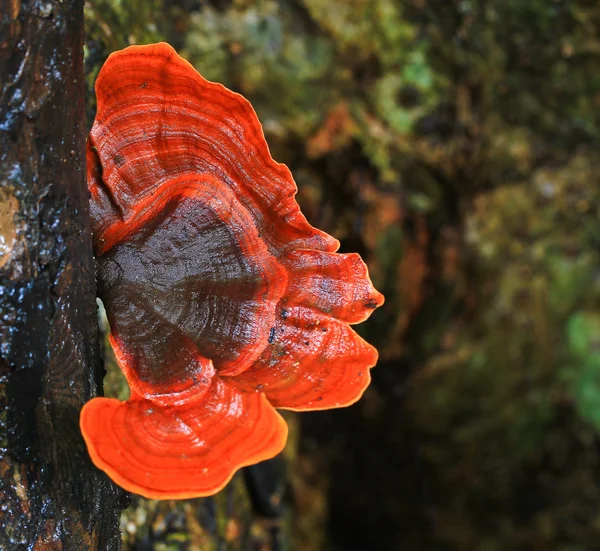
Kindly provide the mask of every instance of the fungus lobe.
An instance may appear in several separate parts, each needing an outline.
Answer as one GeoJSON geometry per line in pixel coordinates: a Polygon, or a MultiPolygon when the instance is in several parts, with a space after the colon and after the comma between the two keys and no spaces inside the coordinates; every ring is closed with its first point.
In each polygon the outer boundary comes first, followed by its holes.
{"type": "Polygon", "coordinates": [[[335,254],[339,244],[334,238],[308,224],[295,201],[296,186],[287,167],[272,160],[260,124],[249,102],[219,84],[206,81],[166,43],[131,47],[110,55],[96,81],[97,115],[87,145],[88,182],[100,296],[104,302],[111,327],[110,341],[132,392],[127,402],[95,397],[82,408],[81,427],[93,462],[125,489],[152,498],[183,498],[210,495],[223,487],[238,468],[275,456],[284,447],[288,427],[275,408],[313,410],[345,406],[357,401],[369,383],[369,370],[377,361],[377,352],[349,327],[367,318],[384,300],[370,282],[366,266],[357,254],[335,254]]]}

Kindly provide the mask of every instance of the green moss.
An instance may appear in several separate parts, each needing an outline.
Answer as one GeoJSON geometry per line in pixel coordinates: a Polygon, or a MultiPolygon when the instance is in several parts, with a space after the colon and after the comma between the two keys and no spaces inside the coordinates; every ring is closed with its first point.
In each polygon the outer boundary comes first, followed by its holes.
{"type": "Polygon", "coordinates": [[[599,252],[586,242],[592,226],[597,225],[596,209],[574,207],[582,199],[599,204],[595,176],[600,160],[594,157],[575,157],[568,166],[558,169],[543,169],[534,174],[532,181],[502,188],[478,197],[467,219],[468,241],[477,273],[478,288],[472,291],[476,306],[471,322],[455,334],[456,344],[449,353],[434,358],[418,379],[410,400],[414,418],[427,437],[423,453],[435,471],[441,513],[453,522],[442,526],[441,537],[461,548],[482,548],[484,540],[496,550],[516,541],[545,541],[538,522],[546,522],[551,542],[559,526],[573,538],[584,537],[589,541],[597,536],[597,528],[590,525],[585,536],[578,535],[577,515],[584,514],[585,504],[562,509],[555,501],[568,500],[582,473],[571,472],[566,457],[580,449],[585,477],[593,470],[596,443],[590,426],[599,427],[600,365],[596,357],[599,322],[595,311],[584,313],[577,309],[599,302],[600,294],[594,268],[600,260],[599,252]],[[552,492],[552,502],[527,503],[522,494],[526,491],[538,497],[552,492]],[[454,492],[454,504],[441,505],[448,492],[454,492]],[[488,511],[476,511],[476,503],[487,503],[488,511]],[[546,461],[556,465],[548,472],[546,461]],[[529,517],[528,527],[522,524],[529,517]]]}

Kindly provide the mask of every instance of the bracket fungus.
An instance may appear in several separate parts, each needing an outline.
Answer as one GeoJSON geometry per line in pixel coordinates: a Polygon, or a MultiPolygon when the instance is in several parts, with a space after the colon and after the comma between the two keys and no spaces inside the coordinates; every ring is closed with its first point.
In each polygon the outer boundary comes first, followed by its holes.
{"type": "Polygon", "coordinates": [[[358,400],[370,381],[369,369],[377,362],[377,352],[349,327],[366,319],[384,300],[370,282],[366,266],[357,254],[337,254],[338,240],[308,224],[295,199],[297,188],[287,167],[272,160],[260,124],[249,102],[221,85],[207,81],[166,43],[131,47],[110,55],[96,81],[97,113],[87,146],[88,179],[99,293],[105,305],[111,328],[110,341],[132,393],[127,401],[98,397],[85,404],[79,422],[93,462],[123,488],[150,498],[184,498],[211,495],[222,488],[238,468],[272,457],[284,448],[288,427],[276,409],[315,410],[346,406],[358,400]]]}

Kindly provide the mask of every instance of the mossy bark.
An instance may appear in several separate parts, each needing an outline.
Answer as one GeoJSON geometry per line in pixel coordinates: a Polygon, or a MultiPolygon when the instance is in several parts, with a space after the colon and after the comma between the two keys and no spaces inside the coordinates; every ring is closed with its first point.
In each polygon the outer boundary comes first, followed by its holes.
{"type": "Polygon", "coordinates": [[[80,407],[101,388],[102,367],[98,341],[95,295],[95,280],[84,166],[83,0],[30,1],[0,0],[0,471],[0,549],[7,551],[26,549],[73,550],[116,550],[120,549],[119,516],[125,494],[91,465],[78,425],[80,407]]]}

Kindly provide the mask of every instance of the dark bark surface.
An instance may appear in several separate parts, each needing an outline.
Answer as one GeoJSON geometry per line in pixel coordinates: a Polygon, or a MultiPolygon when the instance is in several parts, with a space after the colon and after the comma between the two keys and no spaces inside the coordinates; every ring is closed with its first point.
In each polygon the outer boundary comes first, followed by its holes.
{"type": "Polygon", "coordinates": [[[83,0],[32,1],[0,0],[0,456],[0,549],[4,550],[119,550],[119,513],[125,495],[91,465],[78,425],[80,406],[101,388],[102,367],[98,343],[95,296],[95,281],[84,164],[83,0]]]}

